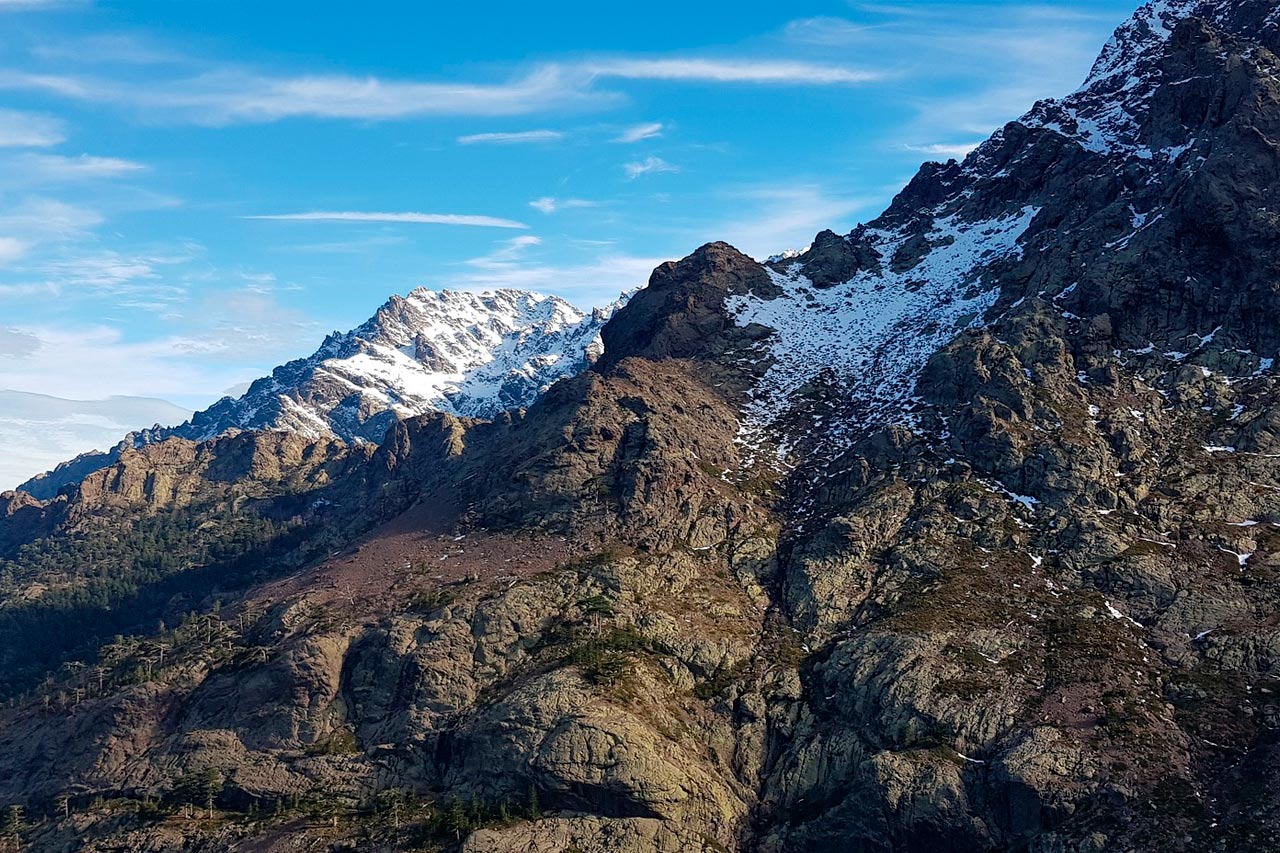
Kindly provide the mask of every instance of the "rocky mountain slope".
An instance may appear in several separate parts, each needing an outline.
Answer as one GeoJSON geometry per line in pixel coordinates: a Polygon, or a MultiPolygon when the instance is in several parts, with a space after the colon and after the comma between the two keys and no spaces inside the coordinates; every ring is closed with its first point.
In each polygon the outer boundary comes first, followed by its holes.
{"type": "Polygon", "coordinates": [[[591,368],[555,384],[527,410],[482,420],[441,412],[395,422],[376,450],[266,433],[148,446],[47,503],[16,492],[0,497],[0,655],[13,703],[0,713],[0,801],[25,806],[3,831],[35,850],[892,851],[1280,850],[1280,407],[1277,203],[1280,183],[1280,15],[1270,3],[1152,2],[1121,28],[1079,93],[1039,104],[960,163],[927,164],[882,216],[844,236],[825,232],[800,256],[761,264],[718,242],[663,267],[602,329],[603,353],[591,368]],[[30,649],[51,673],[12,672],[30,649]]]}
{"type": "Polygon", "coordinates": [[[394,296],[368,321],[350,332],[331,334],[313,355],[281,365],[237,398],[227,397],[175,427],[157,427],[132,433],[110,451],[84,454],[17,487],[40,499],[52,498],[60,488],[117,461],[123,448],[140,446],[173,437],[205,442],[231,430],[285,430],[310,438],[335,437],[351,443],[378,442],[394,420],[436,410],[471,417],[492,417],[505,410],[527,406],[554,381],[582,371],[599,353],[598,332],[618,304],[584,313],[560,298],[513,290],[477,293],[416,289],[404,297],[394,296]]]}

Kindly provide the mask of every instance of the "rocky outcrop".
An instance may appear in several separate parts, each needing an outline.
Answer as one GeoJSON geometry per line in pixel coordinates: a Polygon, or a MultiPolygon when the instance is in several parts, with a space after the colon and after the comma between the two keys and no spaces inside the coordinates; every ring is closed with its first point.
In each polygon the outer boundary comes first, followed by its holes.
{"type": "Polygon", "coordinates": [[[1276,309],[1265,279],[1277,254],[1262,226],[1271,187],[1271,51],[1280,17],[1258,3],[1153,3],[1119,31],[1080,93],[1035,107],[963,162],[927,166],[881,218],[843,238],[823,233],[806,253],[763,266],[719,243],[668,266],[604,328],[605,354],[592,369],[553,385],[531,408],[485,421],[438,413],[395,424],[377,452],[337,451],[256,435],[152,447],[48,505],[8,497],[11,520],[38,514],[56,523],[43,543],[12,533],[5,570],[23,575],[23,594],[85,580],[46,556],[83,539],[88,557],[146,520],[148,535],[232,584],[184,598],[166,627],[107,640],[0,713],[0,799],[25,803],[33,820],[15,830],[31,849],[307,849],[874,851],[1268,850],[1280,829],[1276,794],[1280,578],[1280,381],[1274,369],[1276,309]],[[206,541],[189,548],[181,531],[231,524],[245,512],[300,524],[268,571],[251,549],[210,560],[206,541]]]}
{"type": "Polygon", "coordinates": [[[683,261],[666,263],[655,270],[646,288],[637,293],[602,331],[604,354],[595,367],[606,372],[628,356],[650,360],[698,358],[712,360],[749,331],[736,327],[727,316],[725,301],[730,296],[751,294],[764,298],[775,296],[778,292],[764,267],[725,243],[713,243],[703,246],[683,261]]]}

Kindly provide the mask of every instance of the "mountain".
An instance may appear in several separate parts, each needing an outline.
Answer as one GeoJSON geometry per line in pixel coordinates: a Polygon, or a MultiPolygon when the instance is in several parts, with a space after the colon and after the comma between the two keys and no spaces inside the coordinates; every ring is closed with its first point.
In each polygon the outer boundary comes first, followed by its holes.
{"type": "Polygon", "coordinates": [[[313,355],[287,363],[253,384],[238,398],[227,397],[175,427],[158,427],[132,433],[110,451],[84,454],[17,487],[40,499],[52,498],[60,488],[116,461],[123,449],[176,437],[203,442],[231,430],[273,429],[291,431],[310,438],[335,437],[348,442],[379,442],[392,421],[433,410],[471,417],[492,417],[505,410],[527,406],[554,381],[581,371],[598,353],[597,334],[617,304],[584,313],[558,297],[505,289],[481,293],[416,289],[404,297],[393,296],[364,324],[349,332],[331,334],[313,355]]]}
{"type": "Polygon", "coordinates": [[[32,849],[598,851],[1274,851],[1280,828],[1280,316],[1280,15],[1271,3],[1150,2],[1116,32],[1082,89],[1008,124],[961,162],[927,163],[882,215],[844,235],[824,231],[805,252],[760,263],[719,242],[665,265],[601,327],[601,356],[521,409],[482,419],[440,411],[395,421],[376,448],[283,432],[243,432],[200,443],[175,438],[138,448],[47,502],[16,492],[0,496],[0,677],[11,704],[0,711],[0,799],[27,809],[4,830],[32,849]]]}

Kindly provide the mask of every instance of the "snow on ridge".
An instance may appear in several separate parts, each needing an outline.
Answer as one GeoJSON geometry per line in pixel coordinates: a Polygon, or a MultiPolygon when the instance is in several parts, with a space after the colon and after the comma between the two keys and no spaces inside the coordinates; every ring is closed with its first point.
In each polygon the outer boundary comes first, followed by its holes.
{"type": "Polygon", "coordinates": [[[1121,74],[1132,75],[1138,56],[1158,48],[1167,41],[1178,21],[1191,15],[1203,4],[1202,0],[1152,0],[1137,9],[1131,18],[1117,29],[1104,47],[1079,92],[1091,90],[1104,81],[1117,77],[1121,74]]]}
{"type": "Polygon", "coordinates": [[[224,399],[185,424],[163,433],[205,441],[231,428],[291,430],[312,438],[332,435],[353,442],[377,441],[391,420],[439,411],[461,416],[491,418],[504,411],[529,405],[550,385],[587,367],[600,353],[600,330],[622,301],[584,313],[559,297],[507,289],[481,292],[417,289],[404,296],[393,296],[366,322],[350,332],[331,334],[313,355],[276,368],[270,376],[256,381],[240,399],[224,399]]]}
{"type": "Polygon", "coordinates": [[[589,349],[607,316],[585,314],[559,297],[513,290],[477,292],[417,290],[403,298],[390,300],[371,322],[356,332],[358,350],[342,358],[326,359],[318,367],[356,387],[379,408],[389,408],[401,417],[436,410],[464,416],[491,417],[504,410],[528,404],[550,384],[587,366],[589,349]]]}
{"type": "MultiPolygon", "coordinates": [[[[1040,209],[1030,205],[1002,218],[966,223],[953,216],[937,220],[928,238],[933,248],[912,268],[903,272],[861,272],[846,284],[819,289],[794,266],[787,273],[769,272],[784,294],[770,300],[749,294],[730,297],[725,304],[738,326],[756,323],[776,330],[765,344],[774,362],[757,385],[745,412],[739,441],[748,449],[757,448],[794,404],[794,393],[823,373],[835,378],[859,410],[863,426],[881,424],[900,418],[926,360],[964,328],[978,325],[999,294],[993,286],[981,287],[981,271],[994,262],[1021,256],[1020,239],[1040,209]]],[[[889,259],[910,233],[870,232],[879,242],[881,257],[889,259]]],[[[830,437],[838,437],[843,425],[830,424],[830,437]]],[[[785,449],[790,443],[784,436],[780,446],[785,449]]]]}
{"type": "Polygon", "coordinates": [[[1027,126],[1052,130],[1076,141],[1087,150],[1104,155],[1136,156],[1145,160],[1163,159],[1172,162],[1182,152],[1176,149],[1154,152],[1138,142],[1142,119],[1152,96],[1163,80],[1158,64],[1165,45],[1179,21],[1195,14],[1216,20],[1224,14],[1223,5],[1196,0],[1150,0],[1116,30],[1103,49],[1082,86],[1068,97],[1040,102],[1018,121],[1027,126]]]}

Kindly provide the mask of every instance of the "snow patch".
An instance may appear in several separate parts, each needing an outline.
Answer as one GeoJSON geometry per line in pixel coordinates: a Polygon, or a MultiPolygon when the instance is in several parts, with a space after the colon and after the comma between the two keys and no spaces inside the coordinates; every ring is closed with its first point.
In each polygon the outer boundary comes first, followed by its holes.
{"type": "MultiPolygon", "coordinates": [[[[860,410],[863,426],[882,424],[900,415],[928,358],[964,328],[977,325],[998,296],[996,290],[981,279],[981,270],[998,260],[1016,258],[1023,252],[1019,241],[1039,209],[1029,206],[1002,218],[966,223],[953,216],[938,220],[927,237],[932,247],[913,268],[900,272],[862,272],[842,285],[821,289],[795,270],[785,274],[770,269],[770,276],[783,293],[774,298],[738,294],[726,300],[726,308],[738,325],[759,324],[775,330],[765,344],[773,362],[756,387],[745,412],[741,442],[757,447],[764,432],[792,407],[795,392],[821,375],[833,381],[860,410]]],[[[870,232],[882,257],[890,259],[907,238],[906,233],[870,232]]]]}

